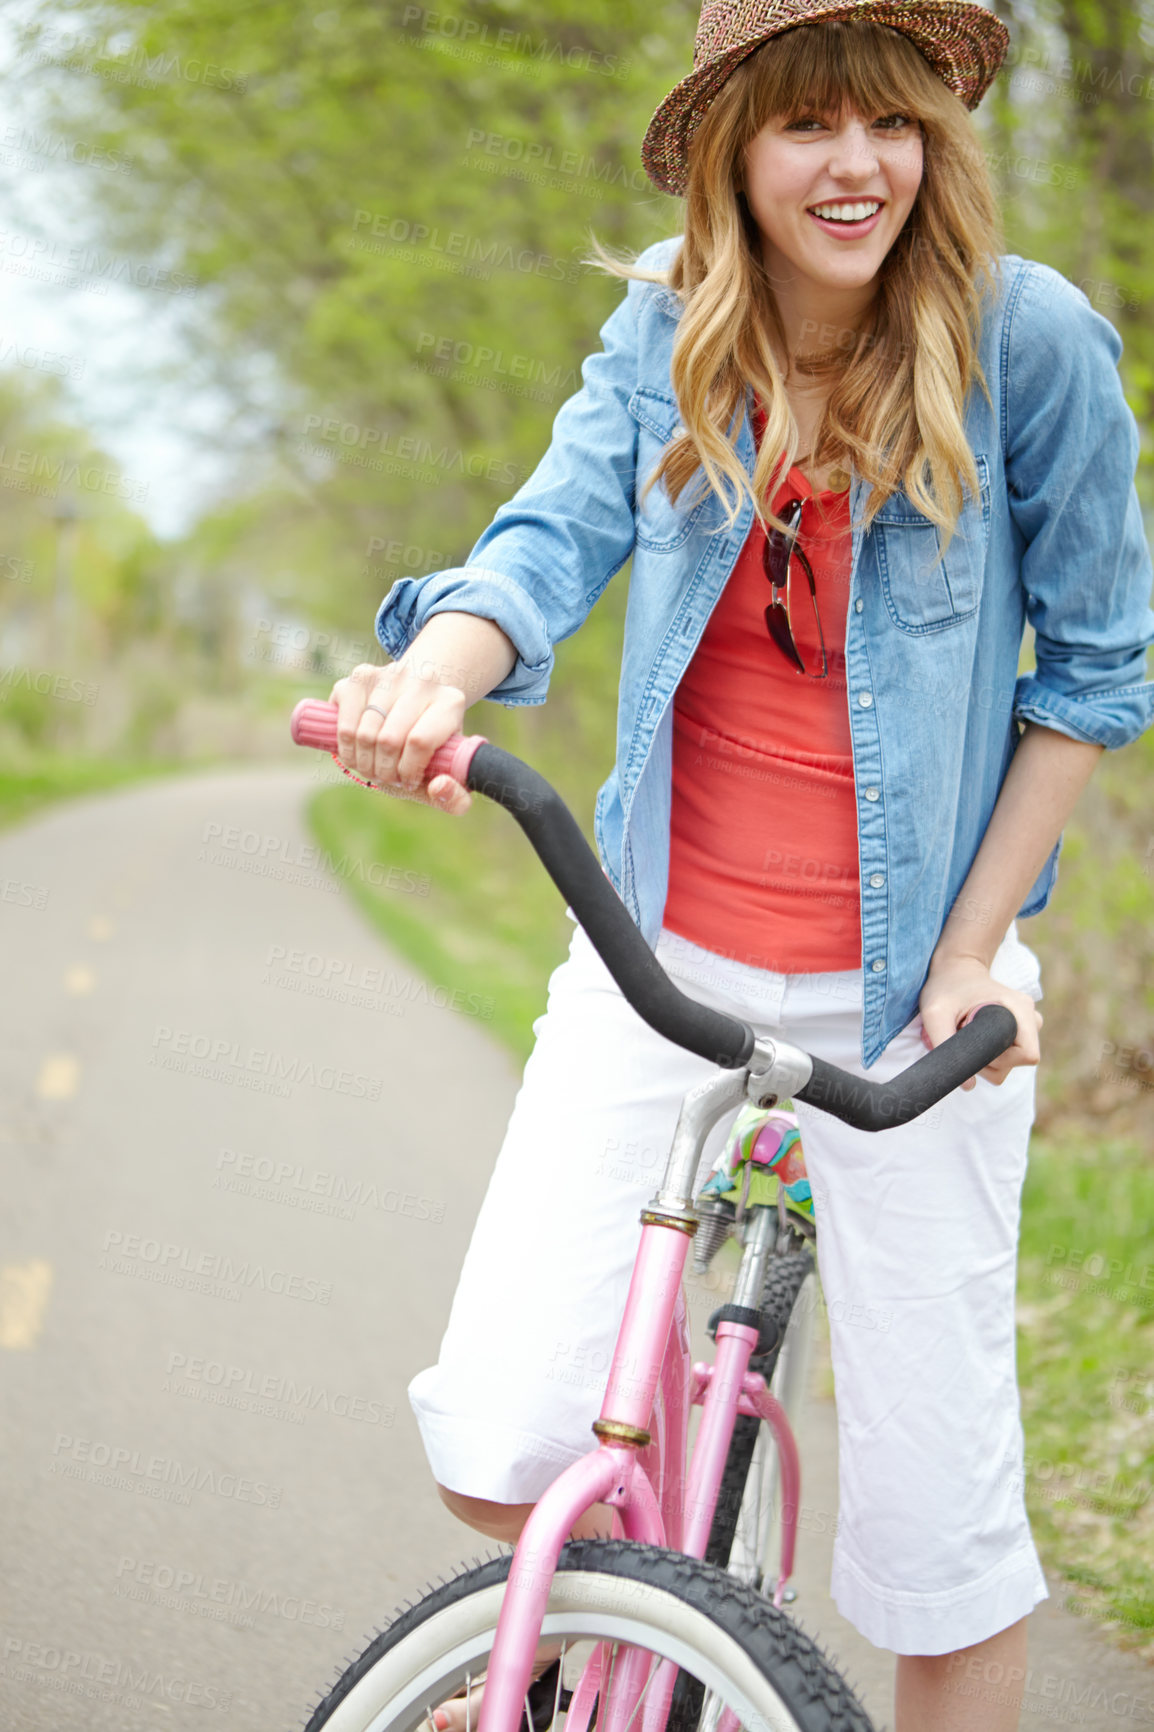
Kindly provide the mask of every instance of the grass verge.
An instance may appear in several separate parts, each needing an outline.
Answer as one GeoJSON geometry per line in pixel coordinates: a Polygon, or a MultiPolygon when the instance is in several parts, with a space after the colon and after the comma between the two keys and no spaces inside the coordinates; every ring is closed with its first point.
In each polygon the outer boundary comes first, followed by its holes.
{"type": "Polygon", "coordinates": [[[8,827],[23,820],[42,808],[63,799],[102,790],[145,777],[172,774],[183,766],[160,761],[119,761],[64,757],[23,762],[18,766],[0,766],[0,828],[8,827]]]}
{"type": "Polygon", "coordinates": [[[1067,1609],[1094,1619],[1120,1643],[1154,1658],[1154,1258],[1148,1227],[1154,1216],[1154,1165],[1139,1143],[1035,1138],[1025,1190],[1020,1250],[1018,1355],[1027,1454],[1025,1495],[1042,1558],[1071,1584],[1063,1600],[1067,1609]]]}
{"type": "Polygon", "coordinates": [[[533,1022],[544,1009],[548,976],[565,955],[573,928],[557,892],[507,813],[478,797],[464,818],[456,818],[414,802],[368,793],[352,784],[323,790],[311,800],[308,817],[317,840],[334,859],[358,860],[366,869],[350,878],[349,889],[383,937],[431,982],[467,1003],[479,1001],[495,1035],[521,1061],[533,1047],[533,1022]]]}

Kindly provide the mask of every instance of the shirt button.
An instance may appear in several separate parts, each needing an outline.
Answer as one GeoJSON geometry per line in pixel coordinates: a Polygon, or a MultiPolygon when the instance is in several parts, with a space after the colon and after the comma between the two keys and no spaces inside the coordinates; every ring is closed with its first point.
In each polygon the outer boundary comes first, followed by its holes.
{"type": "Polygon", "coordinates": [[[867,708],[871,706],[873,701],[872,694],[866,690],[858,694],[857,702],[860,707],[867,708]]]}
{"type": "Polygon", "coordinates": [[[859,597],[855,601],[855,612],[860,613],[863,611],[864,603],[863,599],[859,597]]]}
{"type": "Polygon", "coordinates": [[[880,797],[880,791],[877,787],[869,786],[864,791],[864,796],[867,801],[876,802],[880,797]]]}
{"type": "Polygon", "coordinates": [[[871,968],[873,972],[878,973],[884,971],[886,965],[884,959],[879,958],[872,961],[871,968]]]}
{"type": "Polygon", "coordinates": [[[883,887],[885,883],[884,875],[880,873],[873,873],[869,880],[870,886],[875,889],[883,887]]]}

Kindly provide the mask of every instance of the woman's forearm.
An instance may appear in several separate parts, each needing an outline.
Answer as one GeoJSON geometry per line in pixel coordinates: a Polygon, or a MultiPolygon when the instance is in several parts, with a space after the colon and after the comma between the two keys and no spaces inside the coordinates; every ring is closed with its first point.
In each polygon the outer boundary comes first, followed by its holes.
{"type": "Polygon", "coordinates": [[[517,651],[508,636],[490,619],[464,612],[444,611],[431,616],[398,661],[419,678],[458,688],[464,692],[468,705],[486,696],[510,673],[517,661],[517,651]]]}
{"type": "Polygon", "coordinates": [[[1000,944],[1059,837],[1104,748],[1071,738],[1057,731],[1029,722],[1012,760],[983,839],[964,884],[950,912],[934,952],[933,961],[970,956],[988,968],[1000,944]]]}

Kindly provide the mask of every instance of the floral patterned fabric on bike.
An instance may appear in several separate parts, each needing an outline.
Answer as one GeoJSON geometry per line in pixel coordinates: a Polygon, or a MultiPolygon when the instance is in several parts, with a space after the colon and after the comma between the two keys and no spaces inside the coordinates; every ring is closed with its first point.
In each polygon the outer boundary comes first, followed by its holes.
{"type": "Polygon", "coordinates": [[[811,1187],[806,1170],[796,1114],[781,1109],[761,1110],[747,1103],[738,1113],[724,1152],[719,1156],[701,1192],[702,1197],[718,1198],[737,1203],[744,1193],[746,1208],[775,1203],[779,1184],[783,1186],[789,1206],[813,1220],[814,1212],[811,1187]],[[749,1175],[746,1191],[746,1169],[749,1175]]]}

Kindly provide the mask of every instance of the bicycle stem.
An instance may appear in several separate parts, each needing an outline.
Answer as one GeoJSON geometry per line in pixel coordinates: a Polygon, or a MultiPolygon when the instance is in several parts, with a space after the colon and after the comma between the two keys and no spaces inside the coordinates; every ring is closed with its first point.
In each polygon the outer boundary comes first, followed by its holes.
{"type": "Polygon", "coordinates": [[[650,1214],[668,1219],[670,1224],[699,1219],[693,1207],[696,1176],[707,1135],[724,1114],[747,1098],[757,1107],[769,1107],[782,1098],[789,1098],[809,1081],[813,1066],[808,1054],[800,1049],[767,1038],[756,1041],[747,1066],[723,1071],[690,1089],[683,1100],[662,1185],[649,1206],[650,1214]]]}

